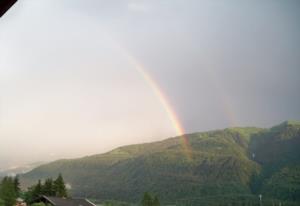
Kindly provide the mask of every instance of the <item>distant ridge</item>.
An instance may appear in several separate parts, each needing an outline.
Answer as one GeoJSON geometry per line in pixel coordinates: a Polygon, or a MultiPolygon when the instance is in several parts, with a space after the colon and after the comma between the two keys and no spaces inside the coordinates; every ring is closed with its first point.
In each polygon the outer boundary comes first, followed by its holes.
{"type": "Polygon", "coordinates": [[[191,204],[196,205],[202,204],[211,205],[222,203],[235,204],[240,201],[257,204],[257,194],[263,194],[265,202],[284,202],[290,205],[296,205],[300,203],[300,121],[287,121],[268,129],[251,127],[245,128],[238,127],[186,135],[191,145],[192,151],[192,159],[188,160],[183,154],[179,136],[156,142],[119,147],[107,153],[69,160],[59,160],[39,167],[21,176],[22,185],[29,185],[38,180],[56,176],[58,173],[62,173],[66,180],[72,187],[71,193],[75,196],[84,196],[100,200],[107,200],[111,199],[130,202],[138,202],[145,191],[157,194],[163,203],[172,204],[178,202],[183,205],[191,204]]]}

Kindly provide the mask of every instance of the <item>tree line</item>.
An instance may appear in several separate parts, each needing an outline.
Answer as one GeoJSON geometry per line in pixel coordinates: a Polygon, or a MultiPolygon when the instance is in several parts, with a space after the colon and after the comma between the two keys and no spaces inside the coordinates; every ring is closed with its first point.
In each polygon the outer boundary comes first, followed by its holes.
{"type": "Polygon", "coordinates": [[[37,200],[37,199],[43,195],[49,196],[60,197],[68,197],[67,188],[66,188],[64,180],[61,174],[60,173],[56,179],[49,178],[47,179],[43,182],[39,179],[38,183],[28,188],[25,192],[20,189],[20,184],[18,176],[14,177],[4,177],[0,183],[0,206],[11,206],[15,205],[17,197],[18,198],[19,197],[24,199],[26,203],[30,204],[37,200]]]}
{"type": "Polygon", "coordinates": [[[7,206],[11,206],[15,204],[17,196],[18,198],[21,192],[19,180],[18,176],[15,177],[4,177],[1,182],[0,185],[0,205],[7,206]]]}
{"type": "Polygon", "coordinates": [[[54,181],[52,178],[48,178],[42,183],[41,179],[40,181],[39,179],[37,184],[30,187],[27,190],[24,194],[25,201],[28,203],[32,203],[33,202],[37,199],[43,195],[47,196],[62,197],[68,197],[67,188],[66,188],[64,180],[61,174],[59,174],[57,178],[54,181]]]}

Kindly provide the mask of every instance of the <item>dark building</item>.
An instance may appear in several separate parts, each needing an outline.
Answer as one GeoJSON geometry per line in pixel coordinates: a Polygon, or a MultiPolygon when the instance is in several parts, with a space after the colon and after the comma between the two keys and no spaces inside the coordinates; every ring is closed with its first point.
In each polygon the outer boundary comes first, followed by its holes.
{"type": "Polygon", "coordinates": [[[88,200],[81,198],[73,198],[75,199],[69,198],[62,198],[56,197],[42,196],[34,202],[37,202],[35,203],[42,202],[48,205],[59,206],[97,206],[88,200]]]}
{"type": "Polygon", "coordinates": [[[17,0],[0,0],[0,17],[6,13],[14,4],[17,0]]]}

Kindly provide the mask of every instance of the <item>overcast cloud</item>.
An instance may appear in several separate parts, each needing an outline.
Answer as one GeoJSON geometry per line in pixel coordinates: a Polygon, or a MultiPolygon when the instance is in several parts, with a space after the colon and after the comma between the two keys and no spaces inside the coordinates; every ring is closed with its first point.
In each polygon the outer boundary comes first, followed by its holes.
{"type": "Polygon", "coordinates": [[[121,145],[153,141],[177,135],[163,107],[149,86],[125,56],[129,55],[134,57],[157,83],[172,105],[187,133],[236,126],[254,126],[267,127],[288,119],[300,119],[300,2],[296,0],[255,0],[251,1],[231,0],[225,1],[211,0],[52,0],[20,0],[0,21],[0,168],[36,161],[70,157],[75,157],[104,152],[121,145]]]}

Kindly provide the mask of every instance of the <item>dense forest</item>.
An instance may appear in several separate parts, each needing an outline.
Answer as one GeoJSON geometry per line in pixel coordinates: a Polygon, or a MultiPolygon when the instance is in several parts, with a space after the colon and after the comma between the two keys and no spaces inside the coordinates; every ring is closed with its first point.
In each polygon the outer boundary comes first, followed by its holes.
{"type": "Polygon", "coordinates": [[[29,206],[34,203],[34,201],[43,195],[49,196],[60,197],[64,197],[64,198],[68,197],[67,190],[64,180],[60,173],[54,181],[52,178],[47,178],[42,184],[42,180],[38,180],[38,183],[31,186],[25,190],[21,190],[18,176],[14,177],[4,177],[0,184],[0,206],[11,206],[16,204],[17,198],[23,198],[29,206]]]}
{"type": "Polygon", "coordinates": [[[71,185],[70,193],[74,196],[88,197],[100,202],[111,200],[123,202],[139,203],[143,194],[147,191],[158,197],[162,205],[174,204],[179,205],[290,205],[300,205],[300,122],[288,121],[268,129],[258,128],[232,128],[207,132],[189,134],[185,135],[190,145],[190,157],[187,156],[182,144],[182,137],[175,137],[158,142],[120,147],[108,153],[69,160],[61,160],[41,166],[20,177],[21,182],[24,187],[30,185],[39,179],[45,180],[59,173],[63,174],[67,183],[71,185]]]}
{"type": "Polygon", "coordinates": [[[54,180],[51,178],[49,178],[45,179],[43,183],[42,182],[41,180],[38,180],[38,183],[28,188],[24,194],[25,201],[30,204],[31,203],[35,201],[38,198],[43,195],[55,197],[64,197],[64,198],[68,197],[67,189],[63,178],[61,174],[59,174],[57,178],[54,180]]]}
{"type": "Polygon", "coordinates": [[[0,205],[3,206],[11,206],[15,204],[16,198],[20,196],[20,192],[21,192],[19,180],[18,176],[14,177],[4,177],[1,182],[0,185],[0,205]]]}

